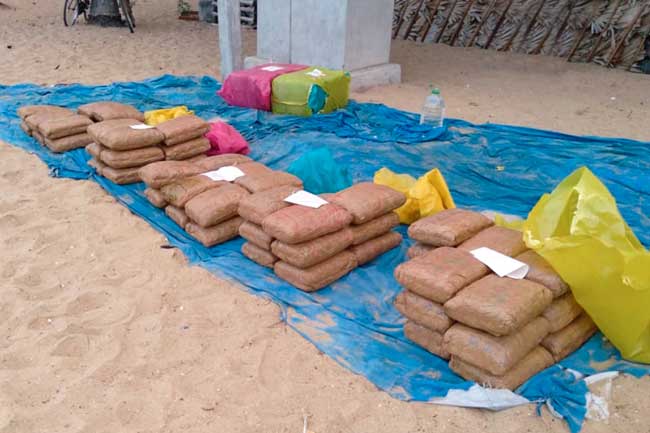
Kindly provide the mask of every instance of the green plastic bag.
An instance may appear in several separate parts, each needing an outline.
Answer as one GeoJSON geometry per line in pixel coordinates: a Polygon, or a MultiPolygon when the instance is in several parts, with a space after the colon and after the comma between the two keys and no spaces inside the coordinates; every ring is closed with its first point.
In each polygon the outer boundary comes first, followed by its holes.
{"type": "Polygon", "coordinates": [[[276,114],[289,114],[303,116],[309,116],[316,113],[328,113],[340,108],[347,106],[349,95],[350,74],[344,71],[334,70],[321,67],[312,67],[307,69],[278,76],[272,81],[272,112],[276,114]]]}
{"type": "Polygon", "coordinates": [[[525,243],[546,259],[569,285],[578,303],[582,306],[604,334],[621,353],[623,358],[634,362],[650,363],[650,253],[643,247],[620,214],[613,196],[592,172],[583,167],[577,170],[560,183],[551,194],[545,194],[531,211],[523,227],[525,243]]]}

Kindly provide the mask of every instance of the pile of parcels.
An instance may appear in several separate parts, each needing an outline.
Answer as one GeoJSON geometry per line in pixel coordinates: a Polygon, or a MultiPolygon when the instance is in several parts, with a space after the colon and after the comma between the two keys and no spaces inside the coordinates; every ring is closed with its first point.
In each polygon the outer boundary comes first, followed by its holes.
{"type": "Polygon", "coordinates": [[[79,107],[76,113],[66,108],[48,105],[35,105],[22,107],[17,111],[22,120],[21,129],[54,152],[63,152],[84,147],[93,158],[88,162],[101,175],[118,184],[126,184],[139,182],[138,169],[150,163],[165,160],[186,160],[194,158],[202,158],[211,147],[210,142],[204,135],[211,129],[208,123],[194,115],[185,115],[151,126],[144,123],[145,117],[143,113],[129,105],[110,101],[88,103],[79,107]]]}
{"type": "Polygon", "coordinates": [[[401,235],[390,230],[399,224],[399,218],[393,211],[405,203],[405,195],[387,187],[366,182],[357,184],[334,194],[324,194],[316,198],[317,203],[308,205],[289,203],[298,203],[291,198],[305,192],[296,187],[290,186],[259,192],[243,198],[239,206],[239,214],[245,221],[240,228],[240,235],[247,241],[242,247],[243,254],[260,265],[273,268],[276,275],[302,290],[309,292],[318,290],[341,278],[357,267],[367,263],[382,254],[398,246],[402,240],[401,235]]]}
{"type": "Polygon", "coordinates": [[[195,161],[163,161],[150,164],[140,169],[138,175],[146,185],[145,195],[154,206],[164,208],[167,215],[190,235],[207,247],[211,247],[237,237],[243,220],[238,215],[239,202],[250,194],[264,190],[287,185],[302,186],[300,179],[287,173],[273,170],[260,163],[252,161],[248,156],[237,154],[227,154],[207,157],[195,161]]]}
{"type": "Polygon", "coordinates": [[[409,236],[418,242],[408,251],[411,259],[396,268],[395,277],[406,290],[399,294],[395,301],[396,308],[408,319],[404,328],[406,337],[437,356],[450,360],[449,367],[463,378],[497,388],[515,389],[533,375],[559,361],[577,349],[596,332],[596,326],[576,302],[567,285],[546,261],[524,245],[521,232],[493,225],[492,221],[481,213],[453,208],[420,220],[409,227],[409,236]],[[524,279],[497,276],[470,252],[485,247],[529,265],[529,270],[524,279]]]}
{"type": "Polygon", "coordinates": [[[78,114],[71,110],[63,107],[47,105],[31,105],[18,108],[18,114],[21,119],[20,127],[27,134],[33,137],[41,144],[58,153],[86,146],[93,141],[87,133],[87,129],[93,122],[90,117],[82,113],[78,114]]]}
{"type": "Polygon", "coordinates": [[[165,209],[165,213],[190,235],[209,248],[241,235],[247,242],[242,245],[242,253],[256,263],[273,269],[280,278],[305,291],[314,291],[329,285],[360,265],[401,244],[401,235],[390,230],[399,224],[399,218],[393,211],[405,203],[405,195],[387,187],[370,183],[360,183],[334,194],[315,196],[302,190],[302,180],[288,173],[272,169],[243,155],[229,154],[207,157],[197,161],[163,161],[150,164],[140,169],[138,175],[147,186],[144,194],[154,206],[165,209]],[[290,198],[302,195],[320,200],[316,207],[290,198]]]}
{"type": "Polygon", "coordinates": [[[266,111],[271,111],[276,114],[289,114],[303,116],[308,116],[318,113],[328,113],[340,108],[347,106],[349,95],[350,76],[347,72],[327,69],[322,67],[310,67],[292,64],[265,64],[253,68],[232,72],[225,80],[222,88],[218,91],[218,95],[232,105],[266,111]]]}
{"type": "Polygon", "coordinates": [[[135,183],[141,180],[138,172],[140,168],[154,162],[166,160],[185,160],[197,157],[201,158],[210,148],[210,142],[204,136],[209,129],[209,124],[197,116],[191,115],[186,115],[159,124],[154,127],[133,119],[120,119],[103,121],[92,125],[88,127],[88,133],[94,141],[85,148],[93,158],[89,164],[95,168],[99,174],[118,184],[126,184],[135,183]]]}

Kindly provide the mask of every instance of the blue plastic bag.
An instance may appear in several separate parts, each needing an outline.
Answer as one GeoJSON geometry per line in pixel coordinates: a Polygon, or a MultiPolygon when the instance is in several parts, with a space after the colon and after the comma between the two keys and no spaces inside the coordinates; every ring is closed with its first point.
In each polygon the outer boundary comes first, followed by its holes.
{"type": "Polygon", "coordinates": [[[287,171],[292,174],[300,178],[303,182],[305,190],[315,194],[330,193],[339,191],[352,185],[352,177],[348,169],[347,165],[340,165],[334,159],[329,149],[321,147],[309,151],[301,156],[290,165],[287,171]]]}

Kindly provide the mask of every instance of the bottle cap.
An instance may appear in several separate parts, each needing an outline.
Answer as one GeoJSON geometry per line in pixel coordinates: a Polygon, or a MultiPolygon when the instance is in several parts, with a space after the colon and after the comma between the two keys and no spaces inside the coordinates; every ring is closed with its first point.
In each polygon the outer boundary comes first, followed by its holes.
{"type": "Polygon", "coordinates": [[[440,89],[438,88],[434,88],[431,90],[431,94],[440,95],[440,89]]]}

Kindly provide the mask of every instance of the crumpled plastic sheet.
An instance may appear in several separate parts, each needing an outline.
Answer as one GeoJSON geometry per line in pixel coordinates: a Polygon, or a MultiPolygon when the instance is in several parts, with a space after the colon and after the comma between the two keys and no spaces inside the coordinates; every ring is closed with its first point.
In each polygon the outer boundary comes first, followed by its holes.
{"type": "MultiPolygon", "coordinates": [[[[625,219],[646,247],[650,242],[650,184],[646,179],[650,168],[650,144],[630,140],[575,136],[527,128],[490,124],[476,125],[460,120],[449,120],[443,128],[431,130],[418,124],[418,116],[381,105],[351,102],[345,110],[305,118],[280,116],[229,106],[215,94],[221,84],[209,77],[179,77],[167,75],[148,80],[97,86],[70,85],[42,86],[26,84],[0,87],[0,139],[35,154],[47,164],[53,176],[94,180],[123,204],[168,237],[170,243],[180,249],[190,260],[219,276],[238,281],[250,291],[278,303],[287,324],[344,367],[363,376],[394,397],[405,400],[438,402],[453,389],[453,404],[464,405],[463,393],[476,385],[455,375],[443,360],[410,343],[403,335],[404,320],[391,304],[400,289],[391,272],[405,258],[410,241],[359,268],[327,288],[312,294],[301,292],[274,276],[272,271],[250,262],[240,252],[241,238],[208,249],[200,245],[144,198],[142,184],[120,186],[95,175],[85,162],[90,158],[83,148],[60,155],[54,155],[20,130],[16,109],[22,105],[42,103],[74,107],[92,101],[107,99],[133,104],[142,111],[184,104],[203,118],[222,117],[238,129],[251,144],[252,157],[277,169],[286,169],[297,157],[315,147],[327,146],[338,163],[349,165],[354,182],[372,180],[373,173],[382,166],[417,177],[436,166],[443,172],[458,206],[478,210],[492,210],[524,218],[543,192],[548,191],[579,166],[587,165],[611,190],[625,219]]],[[[650,372],[650,366],[624,362],[616,350],[598,333],[582,348],[557,365],[533,377],[516,392],[530,401],[546,403],[566,419],[572,431],[579,431],[586,413],[585,381],[568,377],[566,368],[588,375],[613,369],[639,377],[650,372]]],[[[499,405],[499,393],[491,393],[489,408],[508,408],[507,398],[499,405]]],[[[467,406],[482,406],[478,403],[467,398],[467,406]]]]}

